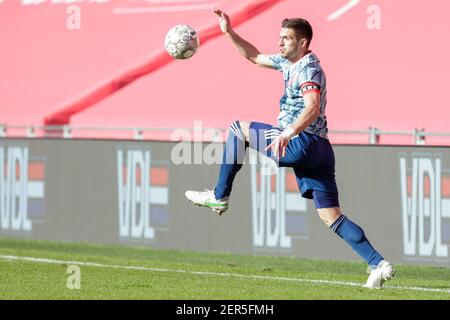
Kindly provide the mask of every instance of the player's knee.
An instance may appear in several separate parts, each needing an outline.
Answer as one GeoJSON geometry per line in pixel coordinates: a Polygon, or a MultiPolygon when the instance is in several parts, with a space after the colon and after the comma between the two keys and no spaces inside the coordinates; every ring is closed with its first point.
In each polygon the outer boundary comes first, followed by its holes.
{"type": "Polygon", "coordinates": [[[318,210],[319,216],[322,222],[329,227],[331,226],[334,221],[333,221],[334,219],[330,217],[322,215],[321,213],[320,215],[320,210],[318,210]]]}
{"type": "Polygon", "coordinates": [[[243,121],[235,120],[230,125],[230,129],[233,134],[243,141],[248,141],[248,123],[243,121]]]}
{"type": "Polygon", "coordinates": [[[327,208],[323,209],[317,209],[318,214],[322,222],[329,227],[330,227],[337,222],[342,215],[339,209],[340,208],[327,208]]]}
{"type": "Polygon", "coordinates": [[[230,125],[230,134],[231,134],[237,137],[241,140],[245,140],[245,137],[243,133],[240,125],[240,121],[236,120],[237,121],[233,121],[230,125]]]}

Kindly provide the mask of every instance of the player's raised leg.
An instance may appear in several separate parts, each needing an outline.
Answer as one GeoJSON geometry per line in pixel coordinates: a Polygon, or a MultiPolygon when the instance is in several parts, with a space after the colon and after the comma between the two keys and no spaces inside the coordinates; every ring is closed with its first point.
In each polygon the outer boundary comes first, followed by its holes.
{"type": "Polygon", "coordinates": [[[263,155],[272,159],[277,166],[291,167],[304,158],[304,153],[296,151],[304,141],[305,137],[297,139],[288,145],[285,158],[279,159],[274,157],[271,151],[267,151],[266,147],[271,144],[272,139],[281,134],[282,130],[269,124],[254,122],[235,121],[231,124],[229,134],[224,149],[223,160],[220,168],[218,180],[214,190],[196,191],[187,191],[186,196],[190,201],[197,205],[211,208],[215,212],[221,214],[228,209],[228,204],[234,181],[236,175],[242,167],[245,158],[245,154],[247,147],[255,150],[263,155]]]}
{"type": "Polygon", "coordinates": [[[216,198],[219,199],[225,198],[230,196],[235,177],[242,167],[245,159],[246,150],[249,145],[249,128],[250,124],[248,122],[238,121],[234,121],[231,125],[226,143],[224,147],[223,158],[220,168],[218,180],[214,190],[216,198]]]}
{"type": "Polygon", "coordinates": [[[245,154],[249,139],[249,122],[235,121],[230,126],[229,133],[224,148],[223,158],[219,173],[219,176],[217,184],[214,190],[196,191],[187,191],[185,194],[190,201],[197,205],[211,208],[216,213],[220,215],[225,212],[228,208],[229,197],[231,193],[233,182],[237,173],[242,167],[245,158],[245,154]]]}

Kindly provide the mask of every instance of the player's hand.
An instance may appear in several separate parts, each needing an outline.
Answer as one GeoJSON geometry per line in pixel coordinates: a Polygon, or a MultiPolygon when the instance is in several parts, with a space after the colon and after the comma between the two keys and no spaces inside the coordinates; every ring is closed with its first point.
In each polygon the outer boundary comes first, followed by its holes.
{"type": "Polygon", "coordinates": [[[265,148],[265,151],[272,151],[274,156],[278,158],[284,157],[286,154],[286,148],[290,140],[290,139],[281,135],[277,137],[276,137],[270,145],[265,148]]]}
{"type": "Polygon", "coordinates": [[[219,17],[219,24],[222,32],[224,33],[228,33],[232,31],[231,24],[229,16],[219,9],[214,6],[213,5],[213,10],[215,14],[219,17]]]}

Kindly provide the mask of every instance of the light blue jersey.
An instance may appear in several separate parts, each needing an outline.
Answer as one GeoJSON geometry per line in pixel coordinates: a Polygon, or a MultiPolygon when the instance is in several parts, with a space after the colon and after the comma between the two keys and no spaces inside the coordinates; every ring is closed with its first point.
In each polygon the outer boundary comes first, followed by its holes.
{"type": "Polygon", "coordinates": [[[283,72],[285,84],[285,91],[283,96],[280,100],[280,113],[278,117],[278,126],[282,129],[284,129],[295,121],[299,116],[305,107],[304,102],[303,95],[310,92],[320,92],[320,116],[308,127],[303,131],[328,139],[328,133],[327,122],[325,114],[327,100],[326,95],[327,91],[326,86],[326,77],[324,72],[320,65],[320,61],[314,53],[309,53],[294,64],[279,54],[268,57],[272,62],[274,67],[279,71],[283,72]]]}

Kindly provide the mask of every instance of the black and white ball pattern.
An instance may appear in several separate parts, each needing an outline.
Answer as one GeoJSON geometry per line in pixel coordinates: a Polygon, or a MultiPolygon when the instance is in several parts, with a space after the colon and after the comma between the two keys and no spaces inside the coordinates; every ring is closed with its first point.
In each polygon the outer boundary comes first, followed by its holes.
{"type": "Polygon", "coordinates": [[[189,26],[185,25],[178,25],[175,26],[167,32],[165,40],[165,49],[170,55],[176,59],[187,59],[193,56],[197,52],[199,45],[199,39],[197,33],[194,29],[189,26]]]}

